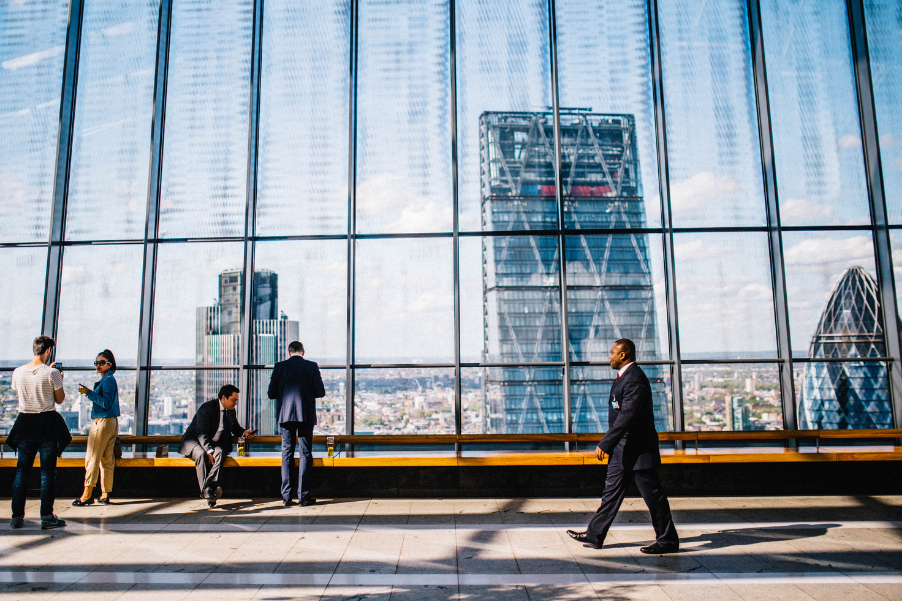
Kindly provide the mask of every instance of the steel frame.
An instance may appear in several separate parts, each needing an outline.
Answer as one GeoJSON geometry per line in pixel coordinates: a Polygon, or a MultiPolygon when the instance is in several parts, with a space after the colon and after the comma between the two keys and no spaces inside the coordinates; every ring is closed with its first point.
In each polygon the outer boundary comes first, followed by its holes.
{"type": "MultiPolygon", "coordinates": [[[[573,427],[568,375],[572,366],[604,366],[605,362],[576,362],[569,359],[565,238],[569,234],[663,234],[670,360],[638,362],[672,365],[674,429],[683,429],[682,364],[774,363],[780,365],[785,429],[796,427],[792,364],[813,362],[808,358],[792,358],[783,258],[782,231],[870,231],[874,241],[889,356],[866,360],[889,363],[895,427],[902,429],[902,352],[889,232],[902,226],[889,224],[885,203],[863,0],[846,0],[872,220],[870,225],[790,227],[780,225],[777,187],[759,0],[747,0],[749,26],[768,224],[764,227],[674,228],[670,208],[663,74],[657,0],[646,0],[662,223],[662,228],[575,230],[565,228],[559,104],[557,38],[555,0],[546,0],[549,34],[554,142],[558,228],[540,231],[559,240],[561,323],[564,355],[561,362],[506,364],[460,361],[460,293],[459,238],[469,236],[535,236],[537,231],[460,231],[458,216],[457,68],[456,61],[456,0],[449,0],[452,151],[453,228],[448,233],[360,234],[356,232],[356,125],[359,0],[347,0],[350,13],[348,203],[348,234],[287,236],[255,236],[258,130],[260,105],[264,0],[254,0],[254,24],[248,142],[248,170],[245,236],[227,237],[164,239],[159,238],[160,192],[172,8],[172,0],[160,0],[146,224],[143,240],[66,241],[65,227],[81,33],[85,0],[71,0],[67,33],[49,242],[1,243],[0,248],[46,246],[48,250],[41,332],[56,336],[64,247],[91,244],[143,244],[144,252],[137,366],[121,368],[137,370],[135,434],[147,434],[151,370],[198,370],[204,367],[153,365],[151,344],[154,308],[155,274],[159,245],[182,242],[240,241],[244,244],[244,287],[241,362],[238,367],[242,384],[246,384],[249,370],[270,367],[251,363],[249,318],[255,245],[256,241],[346,239],[348,244],[347,297],[347,359],[344,365],[322,367],[346,370],[346,433],[354,434],[354,371],[359,368],[446,367],[455,369],[455,429],[461,433],[461,372],[462,368],[506,366],[556,366],[564,368],[566,432],[573,427]],[[354,355],[355,327],[355,256],[357,239],[451,237],[454,251],[454,362],[450,364],[356,364],[354,355]],[[768,233],[779,357],[729,360],[682,359],[680,351],[673,235],[686,232],[764,232],[768,233]]],[[[835,358],[822,358],[815,361],[843,361],[835,358]]]]}

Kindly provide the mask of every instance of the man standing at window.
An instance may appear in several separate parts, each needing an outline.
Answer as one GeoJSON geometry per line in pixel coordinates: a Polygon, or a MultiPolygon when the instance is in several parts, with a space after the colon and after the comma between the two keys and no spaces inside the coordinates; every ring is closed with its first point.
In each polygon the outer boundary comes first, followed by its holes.
{"type": "Polygon", "coordinates": [[[607,475],[600,507],[590,522],[585,532],[566,531],[574,539],[595,548],[601,548],[611,525],[624,499],[630,480],[634,480],[650,512],[656,536],[656,543],[639,549],[642,553],[651,554],[673,553],[679,550],[679,539],[673,521],[668,501],[656,469],[661,463],[657,432],[655,428],[650,383],[643,371],[635,362],[635,345],[630,339],[619,339],[612,346],[609,357],[611,367],[618,371],[610,396],[608,412],[609,428],[594,452],[599,461],[609,456],[607,475]]]}
{"type": "Polygon", "coordinates": [[[222,496],[222,489],[219,485],[219,475],[225,458],[232,450],[232,436],[250,439],[254,438],[254,431],[246,430],[239,424],[235,410],[239,399],[239,389],[233,385],[227,384],[220,388],[219,398],[206,402],[200,406],[182,438],[179,450],[180,454],[190,457],[195,463],[201,494],[207,501],[209,507],[215,507],[217,499],[222,496]]]}
{"type": "Polygon", "coordinates": [[[301,342],[295,341],[288,345],[289,359],[276,363],[268,389],[268,397],[276,401],[276,417],[280,426],[282,461],[281,474],[282,478],[281,491],[284,507],[292,505],[290,471],[294,458],[295,440],[299,441],[300,453],[297,490],[299,503],[303,506],[315,504],[316,500],[309,494],[310,482],[309,472],[313,465],[312,446],[313,429],[317,422],[316,409],[316,399],[326,396],[324,386],[317,363],[303,359],[304,348],[301,342]]]}
{"type": "Polygon", "coordinates": [[[12,387],[17,393],[19,402],[17,419],[7,438],[7,445],[18,451],[17,466],[12,491],[12,509],[11,528],[16,529],[24,527],[26,485],[36,454],[40,453],[41,487],[41,529],[64,527],[66,523],[53,514],[53,505],[55,500],[56,460],[71,439],[64,420],[54,407],[65,400],[61,371],[47,365],[55,344],[54,338],[42,335],[33,340],[33,361],[14,369],[11,380],[12,387]]]}

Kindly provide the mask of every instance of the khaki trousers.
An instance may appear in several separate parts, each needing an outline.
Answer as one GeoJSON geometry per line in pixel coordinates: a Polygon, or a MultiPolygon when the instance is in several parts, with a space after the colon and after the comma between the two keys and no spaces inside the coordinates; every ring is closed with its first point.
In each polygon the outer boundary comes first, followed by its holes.
{"type": "Polygon", "coordinates": [[[86,471],[85,487],[94,487],[98,480],[98,470],[102,477],[101,486],[103,493],[110,493],[113,485],[113,475],[115,463],[114,454],[114,445],[118,430],[118,418],[114,417],[93,419],[89,434],[85,463],[86,471]]]}

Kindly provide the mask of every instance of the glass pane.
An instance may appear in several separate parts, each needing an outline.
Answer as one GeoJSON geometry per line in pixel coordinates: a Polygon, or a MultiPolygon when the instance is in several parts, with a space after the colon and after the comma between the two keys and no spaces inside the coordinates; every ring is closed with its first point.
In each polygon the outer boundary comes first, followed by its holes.
{"type": "Polygon", "coordinates": [[[658,2],[665,101],[671,202],[674,226],[687,227],[765,225],[765,215],[759,139],[746,3],[741,0],[665,0],[658,2]]]}
{"type": "MultiPolygon", "coordinates": [[[[609,427],[608,417],[609,397],[616,375],[615,371],[609,367],[577,366],[571,368],[571,402],[573,426],[573,432],[606,432],[609,427]]],[[[656,429],[660,432],[673,430],[672,412],[672,373],[670,365],[642,365],[641,367],[650,381],[654,416],[656,429]]]]}
{"type": "Polygon", "coordinates": [[[872,238],[868,232],[783,232],[783,238],[790,330],[794,357],[886,357],[881,303],[877,282],[872,238]],[[854,342],[846,342],[850,333],[858,334],[854,342]],[[830,335],[843,334],[839,341],[830,335]]]}
{"type": "Polygon", "coordinates": [[[463,432],[484,434],[559,433],[564,431],[563,369],[559,367],[531,367],[525,368],[501,367],[495,368],[463,368],[462,388],[463,432]]]}
{"type": "Polygon", "coordinates": [[[902,87],[902,44],[899,39],[902,28],[902,4],[896,0],[865,0],[865,9],[870,66],[876,114],[880,136],[879,141],[883,180],[887,209],[892,223],[902,223],[902,101],[898,94],[902,87]]]}
{"type": "Polygon", "coordinates": [[[111,3],[92,0],[85,3],[79,61],[77,96],[65,235],[71,240],[98,239],[138,239],[144,237],[147,200],[155,67],[159,10],[159,0],[119,0],[111,3]]]}
{"type": "Polygon", "coordinates": [[[800,429],[866,429],[893,428],[892,405],[890,397],[887,366],[882,362],[851,361],[847,362],[813,362],[796,365],[802,373],[796,380],[796,391],[798,402],[798,421],[800,429]]]}
{"type": "Polygon", "coordinates": [[[419,232],[450,231],[452,227],[451,137],[449,40],[450,12],[447,0],[421,0],[415,3],[378,0],[360,0],[359,25],[357,127],[357,231],[362,232],[419,232]]]}
{"type": "Polygon", "coordinates": [[[634,227],[659,226],[661,222],[660,197],[658,189],[656,145],[646,2],[642,0],[581,2],[576,0],[559,0],[555,3],[557,48],[559,71],[558,80],[561,110],[565,188],[568,227],[634,227]],[[618,115],[614,117],[578,115],[576,109],[618,115]],[[609,140],[619,141],[619,145],[606,146],[609,140]],[[599,27],[605,24],[617,23],[616,27],[599,27]],[[578,149],[577,162],[572,158],[578,149]]]}
{"type": "Polygon", "coordinates": [[[660,236],[641,234],[625,235],[583,235],[567,237],[567,285],[570,356],[572,361],[606,361],[612,343],[619,338],[630,338],[636,343],[638,359],[648,361],[669,358],[662,241],[660,236]]]}
{"type": "MultiPolygon", "coordinates": [[[[345,434],[345,403],[346,373],[345,369],[335,370],[320,370],[327,395],[323,398],[317,399],[317,415],[318,423],[315,428],[315,434],[345,434]]],[[[258,429],[258,435],[279,435],[279,428],[275,411],[276,406],[275,401],[268,398],[268,389],[271,378],[272,368],[262,370],[250,370],[248,374],[249,382],[247,396],[242,395],[242,400],[247,399],[249,418],[247,428],[258,429]]]]}
{"type": "MultiPolygon", "coordinates": [[[[64,380],[64,389],[66,393],[66,399],[58,408],[73,435],[86,435],[90,432],[92,402],[78,392],[78,385],[83,384],[90,388],[100,379],[99,375],[92,371],[68,371],[64,380]]],[[[117,383],[120,409],[119,426],[118,434],[134,434],[134,407],[137,370],[117,370],[114,375],[117,383]]],[[[117,355],[117,365],[119,360],[117,355]]]]}
{"type": "Polygon", "coordinates": [[[846,4],[843,0],[822,0],[814,3],[801,0],[772,0],[760,3],[767,69],[767,77],[782,225],[864,224],[870,222],[867,185],[865,179],[856,89],[852,64],[846,4]]]}
{"type": "MultiPolygon", "coordinates": [[[[239,386],[239,370],[156,370],[152,372],[149,409],[148,435],[183,435],[199,406],[212,399],[216,399],[221,386],[229,383],[239,386]]],[[[244,423],[245,408],[247,393],[242,391],[236,411],[240,422],[244,423]]]]}
{"type": "Polygon", "coordinates": [[[69,5],[68,0],[48,0],[43,2],[0,2],[0,192],[0,242],[18,242],[45,241],[48,237],[57,153],[61,91],[69,5]]]}
{"type": "Polygon", "coordinates": [[[67,365],[90,366],[100,351],[110,349],[116,357],[117,365],[133,366],[137,364],[144,245],[87,245],[66,247],[64,254],[60,298],[56,358],[67,365]]]}
{"type": "Polygon", "coordinates": [[[779,430],[783,428],[783,420],[779,365],[756,363],[752,364],[717,364],[701,365],[683,364],[684,419],[686,431],[732,431],[779,430]]]}
{"type": "Polygon", "coordinates": [[[240,361],[240,323],[243,280],[243,243],[181,243],[161,245],[158,253],[155,292],[152,365],[237,365],[240,361]]]}
{"type": "Polygon", "coordinates": [[[892,252],[892,259],[894,278],[896,296],[897,310],[898,315],[902,316],[902,287],[899,286],[902,285],[902,231],[898,230],[890,230],[890,241],[892,252]]]}
{"type": "Polygon", "coordinates": [[[464,362],[520,363],[531,362],[563,362],[561,350],[559,251],[557,236],[514,236],[510,237],[468,237],[460,239],[461,357],[464,362]]]}
{"type": "Polygon", "coordinates": [[[674,234],[674,252],[679,315],[680,348],[683,357],[699,359],[722,359],[764,357],[777,357],[775,321],[767,236],[763,233],[674,234]]]}
{"type": "Polygon", "coordinates": [[[282,235],[347,233],[349,51],[350,13],[348,0],[267,0],[263,18],[263,58],[259,126],[257,224],[257,235],[282,235]]]}
{"type": "Polygon", "coordinates": [[[251,363],[270,365],[287,358],[287,344],[299,339],[305,346],[305,357],[321,364],[344,365],[347,352],[347,242],[343,240],[313,240],[309,241],[257,242],[255,254],[255,270],[258,283],[255,299],[252,354],[251,363]]]}
{"type": "Polygon", "coordinates": [[[357,242],[356,275],[356,308],[355,357],[357,363],[402,363],[415,362],[444,363],[453,361],[453,260],[451,239],[425,239],[361,240],[357,242]]]}
{"type": "Polygon", "coordinates": [[[160,232],[161,237],[206,237],[243,235],[247,192],[248,118],[253,11],[253,0],[181,0],[174,3],[172,14],[162,177],[160,232]]]}
{"type": "MultiPolygon", "coordinates": [[[[0,271],[4,284],[0,288],[0,330],[3,334],[0,338],[0,366],[18,366],[32,360],[32,340],[41,333],[41,325],[47,264],[47,247],[0,248],[0,271]]],[[[0,385],[0,395],[4,395],[3,385],[0,385]]]]}
{"type": "MultiPolygon", "coordinates": [[[[546,3],[541,0],[523,0],[515,3],[502,0],[459,0],[455,2],[456,26],[456,45],[459,169],[459,218],[461,231],[475,231],[490,227],[484,220],[484,194],[482,177],[487,166],[480,153],[485,144],[482,117],[486,111],[497,111],[499,119],[512,112],[530,112],[539,123],[546,121],[552,104],[551,97],[548,18],[546,3]]],[[[538,152],[548,152],[542,137],[547,138],[546,130],[538,127],[530,141],[522,140],[517,144],[527,143],[538,152]]],[[[511,115],[516,120],[524,117],[511,115]]],[[[556,227],[556,223],[544,227],[556,227]]]]}
{"type": "Polygon", "coordinates": [[[370,434],[453,434],[455,430],[454,407],[454,369],[444,368],[423,368],[419,369],[359,369],[355,371],[355,397],[354,434],[370,434]]]}

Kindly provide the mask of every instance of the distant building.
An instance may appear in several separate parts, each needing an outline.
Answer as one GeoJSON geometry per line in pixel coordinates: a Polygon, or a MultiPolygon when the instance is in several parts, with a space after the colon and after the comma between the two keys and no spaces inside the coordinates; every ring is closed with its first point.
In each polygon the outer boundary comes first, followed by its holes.
{"type": "Polygon", "coordinates": [[[835,286],[825,307],[809,348],[808,358],[851,358],[843,362],[812,362],[805,365],[802,389],[799,401],[799,427],[803,429],[859,429],[892,428],[892,413],[887,370],[884,363],[857,361],[853,358],[886,357],[885,334],[881,303],[876,282],[866,270],[860,267],[852,267],[845,272],[835,286]]]}
{"type": "MultiPolygon", "coordinates": [[[[535,231],[531,235],[483,237],[484,361],[507,363],[561,362],[560,257],[556,232],[558,226],[553,123],[552,113],[485,112],[480,116],[481,190],[483,230],[491,231],[535,231]]],[[[568,290],[568,332],[571,354],[596,361],[606,361],[611,343],[620,338],[631,338],[637,345],[639,359],[657,359],[658,351],[655,305],[647,234],[568,234],[566,246],[568,290]]],[[[566,227],[576,229],[642,228],[646,226],[633,116],[576,112],[561,112],[563,191],[566,227]]],[[[485,369],[486,405],[483,409],[483,433],[561,432],[565,421],[560,367],[501,368],[485,369]]],[[[615,373],[608,367],[573,367],[571,375],[571,399],[574,431],[606,430],[608,396],[615,373]]],[[[644,366],[653,386],[656,424],[660,430],[669,430],[669,405],[663,368],[644,366]]]]}
{"type": "MultiPolygon", "coordinates": [[[[204,402],[215,398],[221,386],[228,383],[237,384],[238,372],[237,368],[240,363],[241,301],[243,294],[243,270],[223,271],[219,277],[219,299],[216,305],[197,308],[196,317],[197,366],[231,366],[220,370],[196,370],[195,410],[204,402]]],[[[299,338],[299,322],[290,320],[278,311],[278,275],[271,271],[263,270],[254,273],[252,321],[253,344],[251,350],[251,363],[259,365],[271,365],[287,356],[287,344],[299,338]]],[[[274,404],[269,402],[266,392],[270,375],[261,370],[250,370],[248,391],[242,391],[242,399],[248,406],[250,423],[262,433],[275,432],[274,404]]]]}

